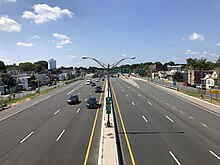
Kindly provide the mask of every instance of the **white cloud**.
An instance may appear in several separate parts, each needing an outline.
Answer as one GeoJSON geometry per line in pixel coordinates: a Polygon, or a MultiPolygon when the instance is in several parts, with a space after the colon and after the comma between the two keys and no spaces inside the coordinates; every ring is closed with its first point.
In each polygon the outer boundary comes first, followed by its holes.
{"type": "Polygon", "coordinates": [[[64,45],[67,45],[73,43],[70,41],[70,37],[67,36],[63,34],[53,33],[53,37],[55,37],[58,41],[56,47],[57,48],[63,48],[60,46],[64,45]]]}
{"type": "Polygon", "coordinates": [[[62,10],[58,7],[51,7],[46,4],[38,4],[33,6],[34,12],[28,11],[23,12],[22,18],[32,20],[37,24],[41,24],[52,21],[56,21],[58,18],[62,18],[64,14],[65,15],[68,15],[66,16],[72,17],[73,15],[74,14],[67,9],[62,9],[62,10]]]}
{"type": "Polygon", "coordinates": [[[197,41],[204,41],[205,39],[204,35],[200,34],[194,32],[193,34],[192,32],[192,34],[188,36],[188,40],[197,41]]]}
{"type": "Polygon", "coordinates": [[[60,49],[64,47],[60,45],[59,45],[57,45],[53,47],[60,49]]]}
{"type": "Polygon", "coordinates": [[[220,43],[217,43],[216,46],[220,46],[220,43]]]}
{"type": "MultiPolygon", "coordinates": [[[[3,0],[5,2],[16,2],[18,0],[3,0]]],[[[0,1],[1,1],[1,0],[0,0],[0,1]]]]}
{"type": "Polygon", "coordinates": [[[69,55],[69,59],[74,59],[78,56],[75,55],[69,55]]]}
{"type": "Polygon", "coordinates": [[[197,52],[195,52],[191,50],[187,50],[186,49],[185,54],[194,55],[199,53],[197,52]]]}
{"type": "Polygon", "coordinates": [[[31,43],[27,43],[21,42],[17,42],[16,44],[17,46],[26,47],[32,47],[34,45],[31,43]]]}
{"type": "Polygon", "coordinates": [[[3,17],[4,16],[0,17],[0,29],[1,31],[14,32],[20,32],[21,30],[21,24],[17,23],[15,20],[11,19],[7,16],[3,17]]]}
{"type": "Polygon", "coordinates": [[[32,39],[40,39],[40,36],[36,35],[35,35],[30,38],[32,39]]]}
{"type": "Polygon", "coordinates": [[[203,54],[209,54],[209,52],[207,51],[203,51],[203,54]]]}

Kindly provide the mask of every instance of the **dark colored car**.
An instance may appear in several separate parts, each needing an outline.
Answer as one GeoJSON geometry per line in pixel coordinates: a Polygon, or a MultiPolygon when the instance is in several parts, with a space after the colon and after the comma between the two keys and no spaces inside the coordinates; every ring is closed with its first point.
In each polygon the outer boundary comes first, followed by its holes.
{"type": "Polygon", "coordinates": [[[87,108],[98,108],[98,102],[96,97],[95,96],[91,96],[87,101],[87,105],[86,103],[87,108]]]}
{"type": "Polygon", "coordinates": [[[102,91],[102,90],[101,86],[96,86],[95,91],[95,93],[101,93],[102,91]]]}
{"type": "Polygon", "coordinates": [[[91,86],[95,86],[97,85],[93,82],[92,81],[91,86]]]}
{"type": "Polygon", "coordinates": [[[72,95],[68,98],[68,102],[67,100],[68,104],[78,104],[80,102],[79,99],[78,95],[72,95]]]}

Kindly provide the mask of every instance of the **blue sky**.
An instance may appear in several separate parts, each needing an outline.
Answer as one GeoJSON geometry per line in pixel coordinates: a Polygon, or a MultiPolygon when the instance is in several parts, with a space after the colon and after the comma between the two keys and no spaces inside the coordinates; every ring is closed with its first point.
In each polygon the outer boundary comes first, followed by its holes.
{"type": "Polygon", "coordinates": [[[29,61],[33,62],[41,60],[48,60],[51,58],[57,59],[57,66],[99,66],[94,61],[81,59],[82,56],[88,56],[96,58],[105,63],[113,63],[124,57],[136,56],[136,60],[128,60],[120,64],[134,63],[153,62],[159,61],[163,63],[171,61],[178,63],[185,63],[187,58],[206,58],[211,61],[215,62],[220,55],[220,0],[186,0],[182,1],[172,0],[105,0],[67,0],[63,1],[57,0],[0,0],[0,59],[6,64],[10,64],[29,61]]]}

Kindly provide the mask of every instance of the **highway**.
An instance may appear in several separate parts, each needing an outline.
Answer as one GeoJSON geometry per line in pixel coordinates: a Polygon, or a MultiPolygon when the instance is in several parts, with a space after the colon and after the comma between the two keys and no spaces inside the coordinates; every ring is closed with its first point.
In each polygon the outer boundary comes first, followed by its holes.
{"type": "MultiPolygon", "coordinates": [[[[86,109],[86,99],[95,94],[102,105],[103,99],[103,94],[97,93],[94,92],[94,88],[89,85],[85,85],[85,80],[79,81],[73,83],[66,88],[61,89],[60,92],[45,98],[45,99],[25,108],[21,111],[10,116],[0,120],[0,165],[9,165],[13,164],[18,165],[33,165],[37,164],[42,165],[55,164],[66,164],[64,165],[73,164],[79,165],[86,164],[97,164],[98,158],[98,153],[100,138],[101,121],[102,111],[94,109],[86,109]],[[76,105],[67,105],[67,99],[70,94],[78,94],[81,101],[81,103],[76,105]]],[[[104,82],[98,82],[99,85],[103,86],[104,82]]]]}
{"type": "MultiPolygon", "coordinates": [[[[187,165],[220,165],[220,115],[209,110],[198,103],[188,101],[172,93],[149,82],[138,80],[133,80],[137,85],[135,86],[121,79],[115,78],[111,78],[112,95],[118,130],[122,152],[123,162],[127,165],[187,165]]],[[[60,164],[68,165],[97,164],[99,155],[100,136],[101,130],[102,109],[86,109],[86,100],[92,95],[96,95],[102,105],[103,103],[103,94],[93,92],[95,88],[85,84],[85,80],[75,82],[67,86],[34,99],[21,105],[21,110],[13,112],[13,107],[10,114],[6,117],[0,115],[0,165],[37,165],[60,164]],[[82,103],[75,105],[67,105],[67,99],[70,94],[78,94],[82,103]]],[[[105,82],[101,81],[97,83],[103,87],[105,82]]]]}
{"type": "Polygon", "coordinates": [[[164,90],[151,83],[138,80],[134,80],[138,86],[135,86],[120,79],[116,78],[112,78],[111,81],[113,98],[121,146],[124,164],[149,165],[220,165],[220,115],[216,113],[213,113],[196,103],[192,103],[172,94],[168,90],[164,90]]]}

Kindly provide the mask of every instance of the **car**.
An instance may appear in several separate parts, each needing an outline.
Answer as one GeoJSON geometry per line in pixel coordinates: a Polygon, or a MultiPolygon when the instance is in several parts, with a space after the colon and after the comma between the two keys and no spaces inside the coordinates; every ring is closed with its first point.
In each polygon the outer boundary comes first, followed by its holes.
{"type": "Polygon", "coordinates": [[[191,84],[190,87],[196,88],[196,85],[198,84],[191,84]]]}
{"type": "Polygon", "coordinates": [[[93,82],[92,81],[91,86],[95,86],[97,85],[93,82]]]}
{"type": "Polygon", "coordinates": [[[196,87],[198,89],[206,89],[206,88],[205,84],[197,84],[196,87]]]}
{"type": "Polygon", "coordinates": [[[94,109],[98,108],[98,102],[96,97],[95,96],[91,96],[87,101],[86,107],[89,109],[90,108],[96,108],[94,109]]]}
{"type": "Polygon", "coordinates": [[[97,80],[96,78],[96,82],[99,82],[98,78],[97,80]]]}
{"type": "Polygon", "coordinates": [[[90,85],[91,81],[92,80],[87,80],[86,83],[86,85],[90,85]]]}
{"type": "Polygon", "coordinates": [[[191,85],[187,82],[185,82],[184,81],[183,86],[189,86],[191,85]]]}
{"type": "Polygon", "coordinates": [[[101,93],[102,91],[102,90],[101,86],[96,86],[95,91],[95,93],[101,93]]]}
{"type": "Polygon", "coordinates": [[[68,104],[78,104],[80,102],[79,99],[78,95],[72,95],[68,98],[68,102],[67,100],[68,104]]]}

